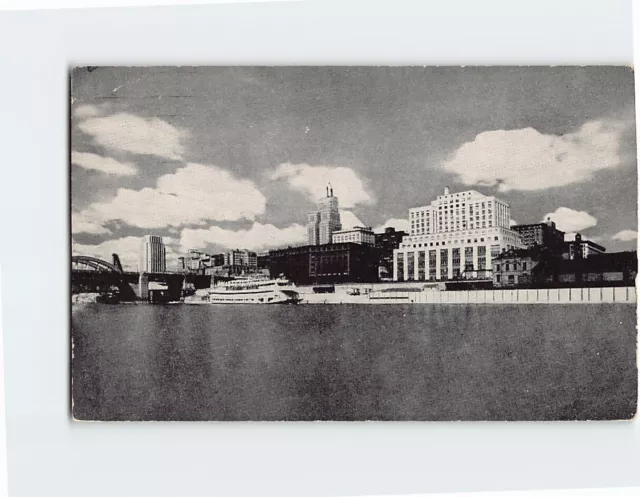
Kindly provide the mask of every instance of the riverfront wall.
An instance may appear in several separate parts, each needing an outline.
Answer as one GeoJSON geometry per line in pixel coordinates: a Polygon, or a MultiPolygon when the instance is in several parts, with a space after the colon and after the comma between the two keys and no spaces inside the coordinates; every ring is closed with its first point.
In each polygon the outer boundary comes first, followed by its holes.
{"type": "Polygon", "coordinates": [[[636,287],[601,287],[599,288],[565,288],[543,289],[503,289],[487,290],[457,291],[391,292],[371,292],[367,297],[368,303],[400,303],[445,304],[581,304],[608,303],[621,303],[636,304],[636,287]]]}

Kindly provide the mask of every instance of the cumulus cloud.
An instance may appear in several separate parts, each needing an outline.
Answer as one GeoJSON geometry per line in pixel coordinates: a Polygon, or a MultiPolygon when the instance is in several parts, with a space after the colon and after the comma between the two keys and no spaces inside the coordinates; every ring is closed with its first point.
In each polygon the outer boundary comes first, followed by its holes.
{"type": "Polygon", "coordinates": [[[209,245],[215,245],[229,249],[244,248],[256,251],[284,246],[305,244],[307,240],[306,228],[298,224],[293,224],[284,228],[278,228],[271,224],[263,224],[255,222],[249,229],[241,230],[230,230],[215,226],[205,229],[195,229],[187,228],[182,230],[180,241],[181,250],[186,251],[190,249],[204,249],[209,245]]]}
{"type": "MultiPolygon", "coordinates": [[[[72,254],[96,257],[111,263],[113,253],[118,254],[120,260],[125,270],[134,271],[138,270],[138,261],[141,241],[143,237],[129,236],[120,238],[107,240],[98,244],[79,244],[72,240],[72,254]]],[[[176,248],[177,240],[169,237],[163,237],[163,242],[165,246],[166,262],[167,268],[177,267],[177,256],[176,248]]]]}
{"type": "Polygon", "coordinates": [[[510,227],[518,225],[518,222],[516,220],[512,219],[509,220],[509,225],[510,227]]]}
{"type": "Polygon", "coordinates": [[[237,178],[230,173],[218,167],[198,164],[189,164],[174,173],[162,176],[158,180],[155,188],[146,188],[135,190],[120,188],[114,198],[107,202],[93,203],[81,213],[83,219],[94,224],[102,225],[109,221],[121,221],[129,225],[147,229],[161,228],[204,224],[208,221],[235,221],[243,219],[253,220],[255,216],[264,213],[267,200],[251,181],[237,178]]]}
{"type": "Polygon", "coordinates": [[[594,172],[616,167],[620,164],[619,149],[621,135],[628,125],[625,121],[597,120],[585,123],[577,132],[560,135],[543,134],[532,128],[488,131],[478,134],[473,141],[463,144],[443,165],[445,171],[456,174],[461,182],[467,185],[477,185],[491,187],[497,186],[500,191],[505,192],[511,190],[537,190],[562,186],[592,179],[594,172]]]}
{"type": "Polygon", "coordinates": [[[382,232],[387,227],[392,227],[399,231],[404,231],[409,234],[410,230],[410,224],[408,219],[393,218],[388,220],[384,223],[374,228],[374,232],[382,232]]]}
{"type": "Polygon", "coordinates": [[[75,255],[82,255],[96,257],[111,263],[113,253],[117,253],[125,270],[137,270],[139,249],[140,249],[141,237],[128,236],[121,238],[108,240],[101,243],[93,245],[72,243],[72,253],[75,255]]]}
{"type": "Polygon", "coordinates": [[[106,174],[119,175],[131,175],[135,174],[136,170],[135,166],[129,163],[123,163],[109,157],[104,157],[96,154],[73,151],[72,154],[72,164],[86,169],[99,171],[106,174]]]}
{"type": "Polygon", "coordinates": [[[83,132],[93,137],[96,143],[110,149],[124,151],[142,155],[151,155],[174,160],[181,160],[185,150],[181,140],[186,137],[186,132],[178,129],[158,118],[145,118],[125,113],[120,113],[109,116],[103,117],[91,117],[81,122],[78,126],[83,132]]]}
{"type": "Polygon", "coordinates": [[[91,218],[90,216],[80,212],[72,212],[71,221],[71,228],[72,234],[83,233],[99,235],[102,234],[108,234],[112,232],[101,224],[101,222],[91,218]]]}
{"type": "Polygon", "coordinates": [[[352,212],[348,210],[344,210],[340,209],[340,217],[342,228],[343,230],[352,228],[356,226],[365,226],[359,218],[352,212]]]}
{"type": "Polygon", "coordinates": [[[637,239],[637,235],[638,235],[637,231],[631,230],[622,230],[612,236],[612,239],[615,240],[625,241],[629,241],[637,239]]]}
{"type": "Polygon", "coordinates": [[[585,211],[578,211],[564,207],[560,207],[554,212],[545,214],[542,221],[543,223],[548,218],[555,222],[558,229],[566,232],[567,234],[572,233],[579,232],[597,225],[597,219],[585,211]]]}
{"type": "Polygon", "coordinates": [[[105,104],[95,105],[89,105],[91,104],[77,106],[73,112],[73,118],[83,119],[87,118],[100,116],[104,114],[109,104],[105,104]]]}
{"type": "Polygon", "coordinates": [[[328,182],[332,184],[335,196],[339,198],[340,206],[348,209],[360,204],[373,204],[373,197],[366,191],[364,183],[352,169],[345,167],[285,163],[279,165],[271,175],[272,180],[286,179],[291,188],[304,194],[314,202],[327,194],[325,188],[328,182]]]}

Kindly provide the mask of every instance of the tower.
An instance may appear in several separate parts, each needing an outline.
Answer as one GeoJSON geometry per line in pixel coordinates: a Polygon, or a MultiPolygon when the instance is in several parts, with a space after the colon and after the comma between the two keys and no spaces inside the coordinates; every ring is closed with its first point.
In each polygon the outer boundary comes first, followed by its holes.
{"type": "Polygon", "coordinates": [[[147,235],[142,238],[140,248],[138,269],[140,273],[161,273],[166,271],[166,251],[161,237],[152,235],[147,235]]]}
{"type": "Polygon", "coordinates": [[[338,198],[333,195],[333,189],[330,183],[326,184],[326,197],[319,199],[317,205],[317,210],[310,213],[308,217],[307,232],[309,245],[319,245],[331,243],[332,233],[341,229],[340,215],[339,211],[338,198]]]}

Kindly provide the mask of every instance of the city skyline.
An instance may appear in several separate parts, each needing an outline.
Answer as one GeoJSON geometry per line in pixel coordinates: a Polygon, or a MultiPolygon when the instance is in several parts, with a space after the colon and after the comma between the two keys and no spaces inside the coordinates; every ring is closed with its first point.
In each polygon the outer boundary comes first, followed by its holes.
{"type": "Polygon", "coordinates": [[[129,268],[136,264],[141,236],[151,233],[164,238],[168,268],[191,247],[212,253],[241,248],[257,251],[306,243],[306,218],[330,181],[340,202],[343,230],[358,225],[371,226],[379,233],[386,225],[409,232],[408,209],[431,203],[446,185],[453,191],[473,190],[508,201],[516,223],[537,223],[550,216],[563,232],[580,233],[614,251],[635,249],[637,232],[633,76],[632,69],[587,67],[525,68],[99,68],[91,72],[75,69],[72,88],[72,251],[107,258],[115,251],[129,268]]]}

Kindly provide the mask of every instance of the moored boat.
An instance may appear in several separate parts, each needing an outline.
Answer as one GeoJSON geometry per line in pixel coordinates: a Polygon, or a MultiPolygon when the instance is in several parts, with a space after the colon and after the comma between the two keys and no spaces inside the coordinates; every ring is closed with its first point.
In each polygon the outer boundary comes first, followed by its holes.
{"type": "Polygon", "coordinates": [[[248,277],[246,278],[241,278],[215,284],[208,290],[207,294],[200,299],[198,303],[221,304],[296,304],[300,301],[300,297],[293,284],[285,278],[270,279],[255,277],[248,277]]]}

